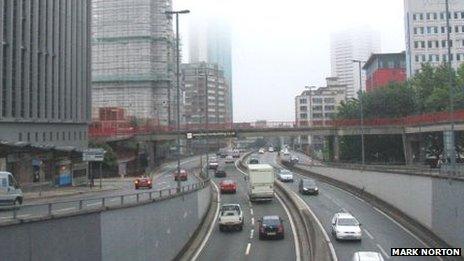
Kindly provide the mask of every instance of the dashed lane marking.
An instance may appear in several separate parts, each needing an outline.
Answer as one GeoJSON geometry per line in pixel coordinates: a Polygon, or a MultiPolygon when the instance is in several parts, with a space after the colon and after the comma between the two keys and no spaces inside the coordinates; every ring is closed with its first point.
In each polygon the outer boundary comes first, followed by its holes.
{"type": "Polygon", "coordinates": [[[252,217],[251,220],[251,224],[254,225],[255,223],[254,217],[252,217]]]}
{"type": "Polygon", "coordinates": [[[248,243],[247,246],[245,253],[245,255],[249,255],[251,247],[251,243],[248,243]]]}
{"type": "Polygon", "coordinates": [[[373,240],[374,240],[374,238],[370,232],[366,229],[363,229],[367,236],[373,240]]]}
{"type": "Polygon", "coordinates": [[[376,245],[380,250],[385,257],[386,259],[390,259],[390,257],[386,251],[385,251],[381,245],[377,244],[376,245]]]}
{"type": "Polygon", "coordinates": [[[254,231],[254,229],[251,229],[250,234],[250,239],[253,239],[254,231]]]}

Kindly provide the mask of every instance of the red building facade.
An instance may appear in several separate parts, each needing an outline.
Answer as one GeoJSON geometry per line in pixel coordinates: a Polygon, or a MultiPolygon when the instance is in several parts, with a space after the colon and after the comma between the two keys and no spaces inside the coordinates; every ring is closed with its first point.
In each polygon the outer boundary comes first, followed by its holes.
{"type": "Polygon", "coordinates": [[[405,82],[407,77],[406,73],[405,52],[399,53],[372,54],[369,59],[366,63],[363,68],[366,73],[366,91],[368,92],[393,82],[405,82]]]}

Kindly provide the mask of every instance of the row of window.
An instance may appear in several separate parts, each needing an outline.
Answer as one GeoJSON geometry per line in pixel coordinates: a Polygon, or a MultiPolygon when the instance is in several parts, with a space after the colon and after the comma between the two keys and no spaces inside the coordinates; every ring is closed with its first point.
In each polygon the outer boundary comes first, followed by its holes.
{"type": "MultiPolygon", "coordinates": [[[[421,20],[436,20],[440,19],[441,20],[446,20],[446,12],[439,12],[441,13],[434,12],[431,12],[427,13],[414,13],[413,16],[412,15],[414,21],[421,20]]],[[[451,19],[464,19],[464,11],[457,11],[453,12],[448,12],[448,18],[451,19]]]]}
{"type": "MultiPolygon", "coordinates": [[[[427,47],[428,48],[443,48],[448,47],[447,42],[448,42],[450,47],[453,47],[453,42],[451,39],[450,41],[444,40],[438,41],[440,40],[436,40],[432,41],[414,41],[414,49],[423,49],[427,47]],[[427,46],[426,44],[427,42],[427,46]]],[[[462,44],[460,45],[463,46],[464,46],[464,40],[456,40],[456,45],[462,44]]]]}
{"type": "MultiPolygon", "coordinates": [[[[317,104],[328,103],[335,103],[335,98],[312,98],[312,102],[317,104]]],[[[305,98],[300,98],[299,102],[301,103],[299,104],[307,104],[308,100],[305,98]]]]}
{"type": "MultiPolygon", "coordinates": [[[[420,55],[415,55],[415,62],[438,62],[442,61],[443,62],[447,62],[448,60],[448,55],[446,54],[441,55],[441,56],[438,54],[431,54],[425,55],[427,54],[424,54],[420,55]]],[[[464,53],[458,54],[460,53],[456,54],[451,54],[450,59],[453,62],[455,57],[456,61],[464,61],[464,53]]]]}
{"type": "MultiPolygon", "coordinates": [[[[330,111],[335,110],[335,106],[333,105],[328,105],[324,106],[324,110],[326,111],[330,111]]],[[[316,105],[318,106],[313,106],[312,109],[316,111],[322,111],[323,107],[323,106],[321,105],[316,105]]],[[[308,107],[306,106],[300,106],[300,111],[307,111],[308,109],[308,107]]]]}
{"type": "Polygon", "coordinates": [[[19,132],[18,135],[18,139],[19,141],[36,142],[59,141],[69,141],[74,140],[74,141],[78,140],[81,141],[86,139],[87,133],[86,131],[78,131],[80,132],[74,131],[75,132],[67,131],[69,132],[62,131],[64,132],[29,132],[25,133],[19,132]]]}
{"type": "MultiPolygon", "coordinates": [[[[313,119],[320,119],[324,118],[325,115],[325,118],[333,118],[335,115],[335,113],[313,113],[313,119]]],[[[308,119],[308,114],[306,113],[300,113],[300,119],[308,119]]]]}
{"type": "Polygon", "coordinates": [[[440,34],[445,34],[449,32],[452,33],[464,33],[464,25],[455,25],[454,27],[450,26],[449,26],[447,31],[446,28],[448,27],[444,26],[439,27],[437,26],[417,27],[413,27],[413,34],[416,35],[427,35],[440,34]]]}

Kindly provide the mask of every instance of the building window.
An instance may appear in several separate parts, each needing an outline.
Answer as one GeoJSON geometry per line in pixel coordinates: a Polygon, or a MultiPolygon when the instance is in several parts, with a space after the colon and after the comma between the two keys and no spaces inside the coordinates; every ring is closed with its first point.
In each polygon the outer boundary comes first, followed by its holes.
{"type": "Polygon", "coordinates": [[[56,132],[56,140],[59,141],[59,132],[56,132]]]}
{"type": "Polygon", "coordinates": [[[52,141],[53,141],[53,132],[49,132],[49,140],[52,141]]]}
{"type": "Polygon", "coordinates": [[[433,48],[433,45],[432,41],[428,41],[427,44],[428,42],[428,48],[433,48]]]}
{"type": "Polygon", "coordinates": [[[414,35],[417,35],[418,32],[417,27],[414,27],[413,32],[414,30],[414,35]]]}
{"type": "Polygon", "coordinates": [[[312,107],[314,111],[321,111],[323,107],[322,105],[316,105],[318,106],[314,106],[312,107]]]}
{"type": "Polygon", "coordinates": [[[313,116],[313,118],[318,119],[323,118],[323,114],[321,113],[314,113],[313,116]]]}
{"type": "Polygon", "coordinates": [[[22,133],[20,133],[22,132],[18,133],[18,141],[20,141],[20,143],[23,139],[22,133]]]}
{"type": "Polygon", "coordinates": [[[419,16],[419,20],[423,20],[424,18],[423,13],[420,13],[419,16]]]}
{"type": "Polygon", "coordinates": [[[447,27],[443,26],[441,28],[441,32],[442,34],[446,33],[446,32],[445,28],[447,27]]]}
{"type": "Polygon", "coordinates": [[[39,138],[39,133],[37,132],[35,132],[35,142],[38,142],[39,138]]]}
{"type": "Polygon", "coordinates": [[[415,14],[413,14],[413,19],[414,21],[417,20],[417,15],[415,14]]]}
{"type": "Polygon", "coordinates": [[[333,111],[335,108],[335,106],[333,105],[326,105],[324,108],[325,111],[333,111]]]}
{"type": "Polygon", "coordinates": [[[434,20],[437,20],[437,13],[433,13],[433,16],[434,20]]]}
{"type": "Polygon", "coordinates": [[[425,41],[421,41],[421,48],[425,48],[425,41]]]}
{"type": "Polygon", "coordinates": [[[430,20],[431,14],[429,13],[426,14],[426,19],[429,20],[430,20]]]}
{"type": "Polygon", "coordinates": [[[79,140],[82,140],[82,131],[79,131],[79,140]]]}
{"type": "Polygon", "coordinates": [[[307,119],[307,114],[305,113],[301,113],[300,116],[301,119],[307,119]]]}
{"type": "Polygon", "coordinates": [[[458,19],[459,15],[459,13],[458,12],[454,12],[454,19],[458,19]]]}
{"type": "Polygon", "coordinates": [[[323,99],[321,98],[314,98],[312,99],[313,103],[320,104],[322,103],[323,99]]]}
{"type": "Polygon", "coordinates": [[[414,47],[416,50],[419,46],[419,43],[416,41],[414,41],[414,47]]]}
{"type": "Polygon", "coordinates": [[[46,134],[44,131],[42,134],[42,141],[45,142],[46,140],[46,134]]]}
{"type": "Polygon", "coordinates": [[[300,106],[300,111],[307,111],[307,106],[300,106]]]}
{"type": "Polygon", "coordinates": [[[299,100],[300,104],[306,104],[307,102],[307,100],[305,99],[301,99],[299,100]]]}
{"type": "Polygon", "coordinates": [[[324,102],[327,103],[335,103],[335,98],[324,98],[324,102]]]}
{"type": "Polygon", "coordinates": [[[417,55],[415,55],[415,61],[418,62],[419,62],[419,56],[417,55]]]}

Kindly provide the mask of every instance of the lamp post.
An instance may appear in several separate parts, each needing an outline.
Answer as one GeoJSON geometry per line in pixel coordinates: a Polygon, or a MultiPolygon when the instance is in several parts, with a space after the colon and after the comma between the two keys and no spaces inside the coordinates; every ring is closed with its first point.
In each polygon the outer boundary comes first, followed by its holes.
{"type": "MultiPolygon", "coordinates": [[[[179,34],[179,14],[187,14],[191,12],[188,10],[182,10],[180,11],[166,11],[165,14],[170,16],[175,14],[176,18],[176,67],[177,65],[176,72],[176,79],[177,95],[176,99],[177,105],[176,103],[177,115],[176,127],[177,147],[177,176],[180,177],[180,54],[179,43],[180,39],[179,34]]],[[[177,191],[179,194],[181,186],[181,182],[179,178],[177,180],[177,191]]]]}
{"type": "Polygon", "coordinates": [[[364,124],[363,105],[363,99],[362,80],[362,63],[365,63],[365,61],[357,60],[352,60],[353,63],[358,63],[359,67],[359,82],[360,86],[359,87],[360,91],[359,95],[360,103],[360,111],[361,131],[361,147],[362,145],[361,151],[361,155],[362,165],[366,164],[365,163],[365,156],[364,137],[364,124]]]}
{"type": "Polygon", "coordinates": [[[449,76],[449,90],[450,108],[449,113],[451,123],[449,137],[448,141],[445,138],[445,142],[448,142],[448,146],[445,144],[444,148],[448,148],[447,156],[450,158],[450,164],[453,172],[455,171],[456,163],[455,139],[455,135],[454,131],[455,127],[454,118],[454,89],[453,80],[452,61],[450,31],[451,31],[450,26],[449,0],[445,0],[446,8],[446,14],[447,36],[447,49],[448,57],[447,62],[449,73],[448,78],[449,76]]]}
{"type": "MultiPolygon", "coordinates": [[[[313,107],[312,100],[312,89],[314,88],[318,88],[315,86],[305,86],[305,90],[306,88],[308,91],[308,95],[309,99],[308,100],[309,118],[308,125],[311,126],[313,125],[313,118],[312,105],[313,107]]],[[[309,137],[308,135],[308,142],[307,153],[309,154],[309,138],[310,136],[311,142],[311,146],[312,148],[313,137],[311,134],[309,137]]],[[[313,148],[310,149],[313,150],[313,148]]]]}
{"type": "Polygon", "coordinates": [[[205,72],[205,119],[206,139],[206,163],[207,167],[206,172],[208,178],[209,176],[209,169],[208,171],[209,165],[209,109],[208,84],[208,77],[209,71],[208,64],[205,63],[204,74],[205,72]]]}

